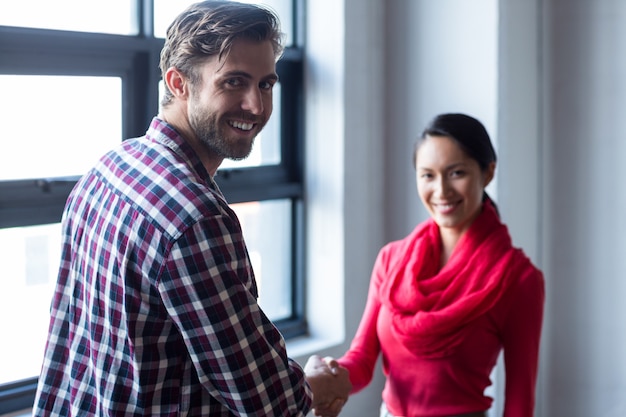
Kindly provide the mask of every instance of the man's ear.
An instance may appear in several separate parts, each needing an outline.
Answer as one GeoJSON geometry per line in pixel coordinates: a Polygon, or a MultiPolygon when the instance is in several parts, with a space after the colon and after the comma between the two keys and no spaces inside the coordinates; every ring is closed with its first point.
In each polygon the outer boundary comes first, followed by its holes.
{"type": "Polygon", "coordinates": [[[182,99],[186,99],[188,95],[189,91],[188,84],[188,80],[176,67],[171,67],[166,71],[164,80],[169,90],[173,96],[182,99]]]}

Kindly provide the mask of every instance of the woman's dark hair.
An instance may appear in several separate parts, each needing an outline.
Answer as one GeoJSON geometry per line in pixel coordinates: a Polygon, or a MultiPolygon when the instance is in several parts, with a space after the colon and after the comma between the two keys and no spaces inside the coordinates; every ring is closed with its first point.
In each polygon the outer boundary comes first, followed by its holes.
{"type": "MultiPolygon", "coordinates": [[[[423,131],[415,146],[413,154],[413,165],[416,166],[416,162],[417,152],[420,146],[428,136],[443,136],[448,137],[456,141],[466,154],[477,162],[482,171],[488,170],[489,165],[497,160],[496,154],[489,135],[483,124],[478,120],[465,114],[457,113],[447,113],[445,114],[440,114],[430,121],[423,131]]],[[[494,202],[485,192],[483,197],[483,201],[488,200],[497,208],[494,202]]]]}

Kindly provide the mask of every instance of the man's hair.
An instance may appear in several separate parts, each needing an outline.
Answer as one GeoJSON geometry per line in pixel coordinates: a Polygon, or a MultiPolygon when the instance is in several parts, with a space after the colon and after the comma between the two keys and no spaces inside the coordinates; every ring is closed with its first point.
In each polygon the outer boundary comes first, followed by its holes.
{"type": "MultiPolygon", "coordinates": [[[[219,60],[228,55],[235,40],[242,39],[257,41],[271,41],[276,61],[281,57],[284,49],[283,38],[278,17],[270,10],[261,6],[248,4],[227,0],[208,0],[191,5],[180,14],[168,27],[165,43],[160,56],[160,67],[163,79],[167,70],[172,67],[176,68],[189,79],[192,84],[198,84],[200,80],[200,74],[196,69],[206,58],[217,55],[219,60]]],[[[172,101],[172,94],[165,84],[165,94],[161,103],[164,107],[172,101]]]]}

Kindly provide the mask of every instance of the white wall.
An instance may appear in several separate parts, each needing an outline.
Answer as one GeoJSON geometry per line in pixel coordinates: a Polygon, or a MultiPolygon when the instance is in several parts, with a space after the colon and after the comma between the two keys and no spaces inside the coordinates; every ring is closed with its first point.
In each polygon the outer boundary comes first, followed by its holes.
{"type": "Polygon", "coordinates": [[[545,128],[544,136],[547,159],[545,165],[545,267],[549,283],[546,330],[550,337],[543,363],[545,398],[544,416],[583,417],[587,416],[614,417],[626,416],[626,281],[626,219],[626,193],[623,184],[626,156],[626,3],[622,0],[552,0],[545,2],[545,128]]]}

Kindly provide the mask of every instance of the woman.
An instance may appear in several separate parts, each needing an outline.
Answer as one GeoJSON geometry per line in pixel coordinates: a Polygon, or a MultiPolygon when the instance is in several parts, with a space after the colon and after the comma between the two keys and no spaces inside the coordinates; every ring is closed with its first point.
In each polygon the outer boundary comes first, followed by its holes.
{"type": "Polygon", "coordinates": [[[416,146],[414,156],[418,195],[431,216],[405,238],[388,244],[380,251],[373,270],[367,303],[360,325],[349,350],[338,362],[349,370],[354,394],[370,383],[378,354],[382,353],[386,383],[382,396],[381,416],[485,416],[493,400],[484,393],[499,354],[503,349],[506,374],[506,393],[504,411],[505,417],[531,417],[533,413],[544,298],[544,282],[542,272],[536,268],[520,249],[514,248],[506,226],[501,223],[496,206],[484,190],[495,175],[496,155],[487,132],[478,120],[463,114],[444,114],[438,116],[428,125],[416,146]]]}

